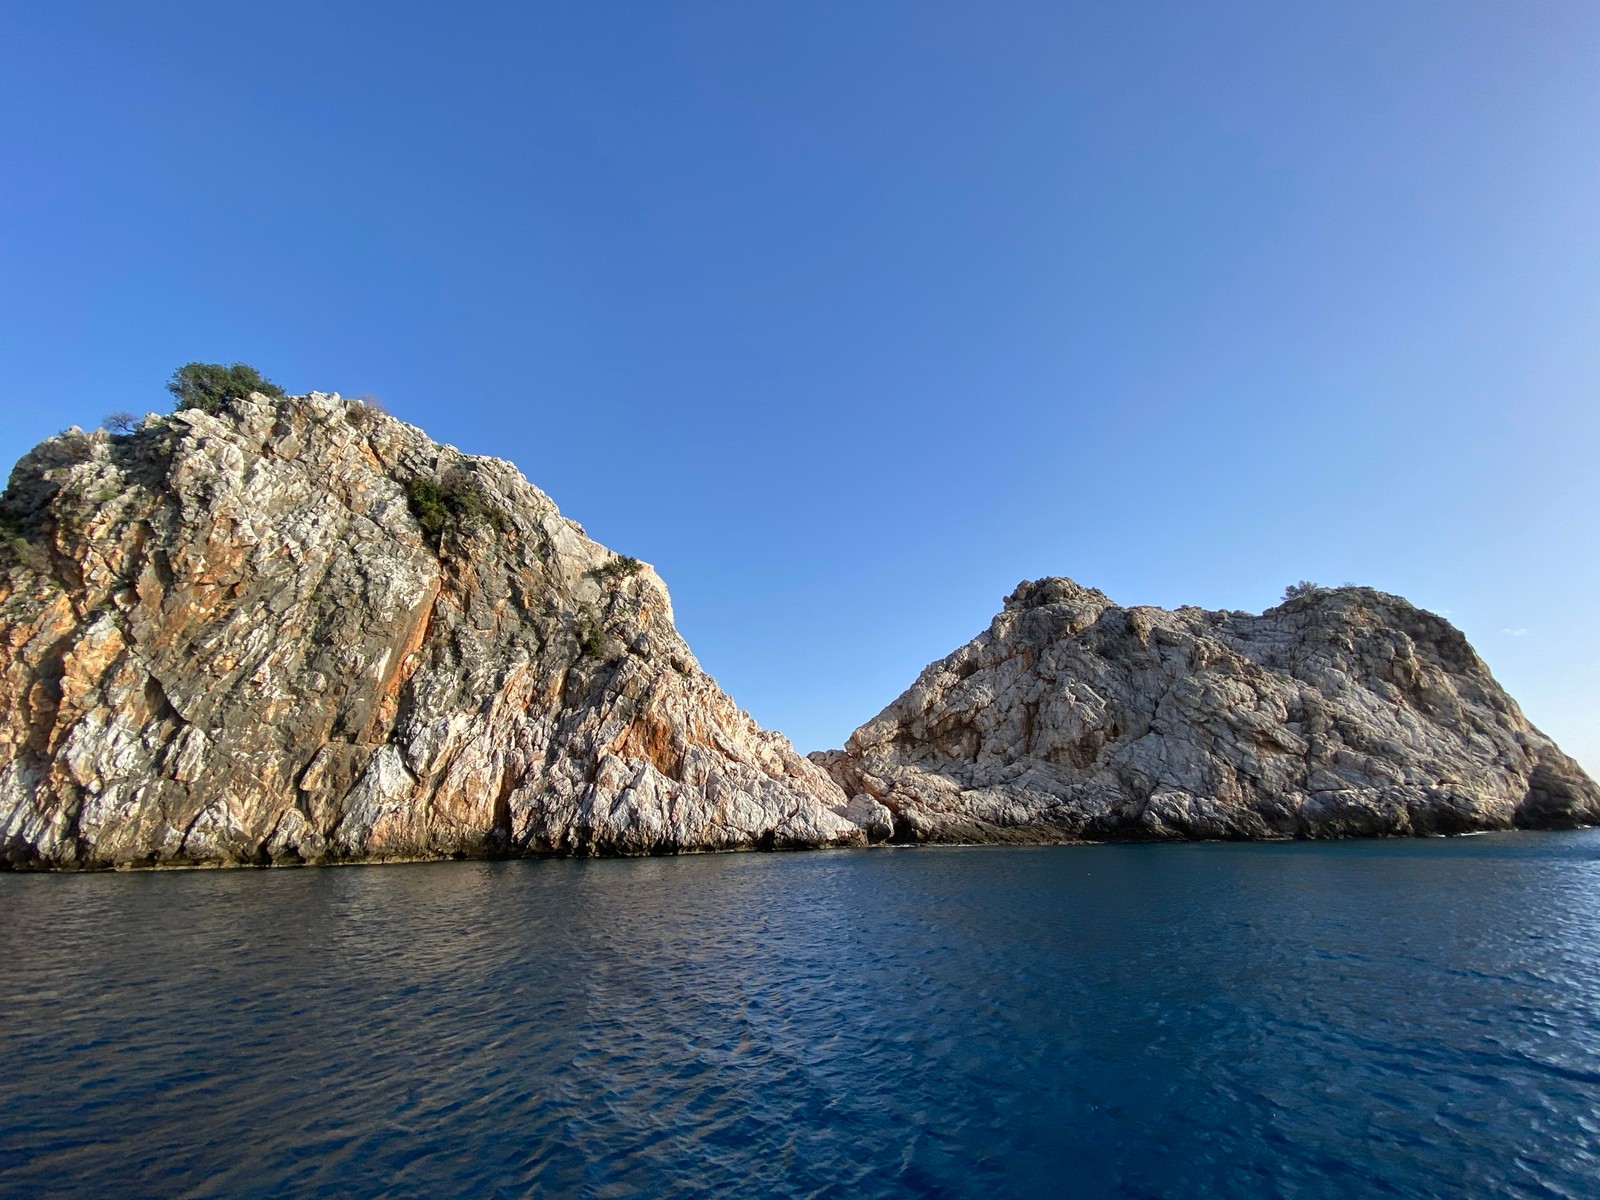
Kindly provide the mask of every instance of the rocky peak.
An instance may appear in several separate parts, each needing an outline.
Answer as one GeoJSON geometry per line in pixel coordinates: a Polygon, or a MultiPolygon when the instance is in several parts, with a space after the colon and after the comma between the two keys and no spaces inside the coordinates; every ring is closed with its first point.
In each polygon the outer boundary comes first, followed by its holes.
{"type": "Polygon", "coordinates": [[[1084,587],[1070,579],[1062,577],[1047,577],[1033,581],[1022,581],[1004,601],[1004,611],[1008,612],[1042,608],[1047,606],[1066,605],[1078,610],[1103,609],[1111,606],[1112,602],[1105,594],[1096,589],[1084,587]]]}

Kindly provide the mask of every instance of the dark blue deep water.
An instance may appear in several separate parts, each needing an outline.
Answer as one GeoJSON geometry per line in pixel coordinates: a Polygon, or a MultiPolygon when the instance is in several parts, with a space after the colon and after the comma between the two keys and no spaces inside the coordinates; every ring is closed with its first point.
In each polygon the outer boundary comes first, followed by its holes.
{"type": "Polygon", "coordinates": [[[0,1192],[9,1197],[878,1196],[1600,1196],[1600,832],[1377,843],[959,849],[76,876],[0,876],[0,1192]]]}

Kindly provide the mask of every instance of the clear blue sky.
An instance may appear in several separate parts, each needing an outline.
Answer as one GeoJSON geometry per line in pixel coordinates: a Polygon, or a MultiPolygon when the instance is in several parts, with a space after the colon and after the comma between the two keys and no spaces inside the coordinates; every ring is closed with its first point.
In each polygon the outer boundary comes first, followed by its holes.
{"type": "Polygon", "coordinates": [[[742,705],[807,749],[836,745],[936,659],[979,631],[1019,579],[1064,573],[1131,603],[1263,609],[1293,580],[1370,583],[1449,613],[1536,722],[1600,773],[1600,649],[1595,479],[1600,453],[1600,4],[1582,3],[1086,4],[1050,3],[81,4],[20,0],[0,17],[0,453],[10,462],[38,439],[116,409],[165,408],[164,380],[180,362],[247,360],[290,389],[371,393],[442,441],[511,459],[600,541],[659,567],[693,650],[742,705]]]}

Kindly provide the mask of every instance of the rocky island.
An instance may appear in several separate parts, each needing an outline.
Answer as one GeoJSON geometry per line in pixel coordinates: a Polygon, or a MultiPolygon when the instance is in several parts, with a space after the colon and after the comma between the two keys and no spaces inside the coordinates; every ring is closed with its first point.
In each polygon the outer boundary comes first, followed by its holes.
{"type": "Polygon", "coordinates": [[[850,794],[870,796],[893,812],[895,838],[911,841],[1311,838],[1459,833],[1516,827],[1559,828],[1600,824],[1600,790],[1578,765],[1528,722],[1457,628],[1398,597],[1362,587],[1309,588],[1262,614],[1117,606],[1099,591],[1051,577],[1018,586],[985,633],[926,669],[906,693],[850,737],[845,750],[812,755],[850,794]]]}
{"type": "Polygon", "coordinates": [[[462,454],[372,406],[328,394],[254,395],[150,418],[123,433],[67,431],[19,461],[0,503],[0,830],[4,864],[26,868],[288,863],[544,854],[626,854],[904,842],[1329,837],[1600,824],[1600,789],[1523,717],[1458,631],[1441,619],[1369,588],[1315,589],[1261,615],[1116,607],[1105,595],[1058,578],[1020,585],[986,633],[926,670],[909,691],[837,750],[801,758],[781,735],[760,729],[701,668],[676,631],[666,590],[650,566],[597,545],[507,462],[462,454]]]}

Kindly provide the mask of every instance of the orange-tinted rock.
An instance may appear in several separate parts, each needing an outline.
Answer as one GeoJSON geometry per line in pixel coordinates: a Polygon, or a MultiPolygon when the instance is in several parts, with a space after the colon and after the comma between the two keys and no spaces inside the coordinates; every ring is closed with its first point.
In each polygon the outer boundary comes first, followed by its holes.
{"type": "Polygon", "coordinates": [[[0,509],[15,535],[0,550],[0,842],[17,865],[90,865],[404,858],[493,853],[624,853],[863,842],[837,786],[778,735],[760,730],[700,669],[673,627],[670,602],[654,570],[598,546],[506,462],[463,455],[364,405],[317,394],[288,400],[240,399],[215,416],[192,410],[149,420],[131,436],[70,432],[40,445],[17,465],[0,509]]]}

